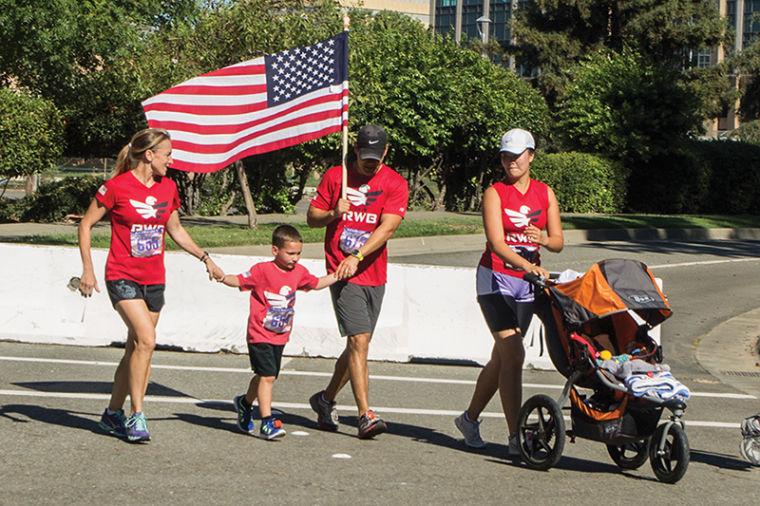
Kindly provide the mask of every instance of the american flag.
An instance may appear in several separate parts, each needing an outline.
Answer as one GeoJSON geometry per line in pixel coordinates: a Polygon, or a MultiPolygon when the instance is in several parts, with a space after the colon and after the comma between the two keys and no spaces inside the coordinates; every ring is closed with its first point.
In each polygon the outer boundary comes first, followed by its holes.
{"type": "Polygon", "coordinates": [[[211,172],[219,170],[242,158],[299,144],[340,130],[348,122],[348,32],[343,32],[331,38],[313,45],[291,49],[229,66],[188,80],[142,102],[149,127],[168,130],[172,139],[173,168],[195,172],[211,172]]]}

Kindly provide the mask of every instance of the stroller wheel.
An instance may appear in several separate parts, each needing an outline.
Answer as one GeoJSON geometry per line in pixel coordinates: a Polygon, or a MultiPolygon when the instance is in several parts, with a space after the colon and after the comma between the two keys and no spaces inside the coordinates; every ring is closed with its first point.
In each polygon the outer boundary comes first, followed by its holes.
{"type": "Polygon", "coordinates": [[[560,407],[554,399],[545,395],[536,395],[528,399],[520,409],[518,423],[519,445],[522,458],[531,469],[546,470],[556,465],[562,455],[565,439],[565,424],[560,407]]]}
{"type": "Polygon", "coordinates": [[[652,468],[659,481],[666,483],[676,483],[682,478],[686,471],[690,460],[690,452],[687,437],[680,423],[664,423],[659,426],[652,437],[649,448],[649,455],[652,468]]]}
{"type": "Polygon", "coordinates": [[[646,462],[649,457],[649,437],[643,440],[631,442],[621,445],[607,445],[607,450],[611,458],[621,469],[632,470],[638,469],[646,462]]]}

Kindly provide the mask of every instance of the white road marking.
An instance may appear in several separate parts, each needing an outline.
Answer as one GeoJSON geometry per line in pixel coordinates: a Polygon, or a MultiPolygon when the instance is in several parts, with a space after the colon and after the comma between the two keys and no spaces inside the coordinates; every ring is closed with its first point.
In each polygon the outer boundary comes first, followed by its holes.
{"type": "Polygon", "coordinates": [[[661,269],[679,267],[699,266],[704,265],[710,265],[726,263],[747,262],[760,261],[760,257],[756,257],[754,258],[747,258],[729,259],[706,261],[701,261],[677,263],[670,264],[652,265],[647,266],[651,269],[661,269]]]}
{"type": "Polygon", "coordinates": [[[341,453],[337,453],[332,455],[332,458],[341,459],[351,459],[352,457],[348,454],[341,453]]]}
{"type": "MultiPolygon", "coordinates": [[[[109,394],[74,393],[66,392],[41,392],[37,391],[0,389],[0,396],[8,396],[42,398],[53,399],[57,398],[70,399],[106,401],[110,398],[109,394]]],[[[454,417],[461,414],[461,410],[449,410],[391,407],[376,407],[372,409],[379,413],[414,415],[421,415],[454,417]]],[[[229,404],[232,412],[232,402],[225,399],[198,399],[190,397],[146,396],[144,401],[154,403],[183,404],[229,404]]],[[[699,421],[685,420],[686,426],[739,429],[740,423],[709,421],[699,421]]],[[[276,409],[293,409],[311,411],[310,405],[306,403],[273,402],[272,407],[276,409]]],[[[503,412],[484,412],[479,415],[483,418],[504,418],[503,412]]],[[[355,412],[355,406],[349,405],[337,405],[337,409],[351,413],[355,412]]],[[[569,421],[569,416],[563,417],[569,421]]]]}
{"type": "Polygon", "coordinates": [[[304,431],[294,431],[289,433],[292,435],[295,436],[309,436],[309,433],[304,431]]]}
{"type": "MultiPolygon", "coordinates": [[[[464,380],[441,378],[431,378],[381,375],[370,375],[370,379],[374,380],[457,385],[474,385],[476,380],[464,380]]],[[[0,356],[0,360],[9,361],[82,365],[116,367],[118,362],[93,361],[28,357],[0,356]]],[[[201,366],[180,366],[151,364],[153,370],[178,370],[202,372],[222,372],[251,374],[251,370],[246,368],[205,367],[201,366]]],[[[721,392],[691,392],[691,397],[721,398],[730,399],[753,400],[757,399],[755,395],[721,392]]],[[[288,370],[282,370],[279,375],[322,377],[331,377],[332,373],[324,372],[288,370]]],[[[532,383],[523,383],[524,388],[562,390],[565,385],[532,383]]]]}

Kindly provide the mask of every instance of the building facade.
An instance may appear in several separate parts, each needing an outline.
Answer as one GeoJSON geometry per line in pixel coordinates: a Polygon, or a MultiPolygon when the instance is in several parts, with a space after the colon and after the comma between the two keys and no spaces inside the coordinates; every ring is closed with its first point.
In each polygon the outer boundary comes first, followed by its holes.
{"type": "Polygon", "coordinates": [[[430,26],[431,12],[431,4],[436,0],[340,0],[340,4],[345,7],[357,7],[375,11],[389,10],[402,13],[419,20],[427,26],[430,26]]]}

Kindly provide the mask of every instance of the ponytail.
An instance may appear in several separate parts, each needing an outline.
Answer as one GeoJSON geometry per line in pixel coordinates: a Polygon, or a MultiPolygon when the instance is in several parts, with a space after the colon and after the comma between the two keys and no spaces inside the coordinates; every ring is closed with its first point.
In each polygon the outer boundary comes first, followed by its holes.
{"type": "Polygon", "coordinates": [[[130,156],[130,152],[131,146],[128,144],[123,147],[120,151],[117,157],[115,167],[112,173],[111,177],[115,177],[131,169],[130,156]]]}
{"type": "Polygon", "coordinates": [[[153,128],[149,128],[140,131],[134,134],[129,144],[123,147],[118,154],[112,177],[117,176],[135,168],[143,156],[144,152],[154,147],[165,140],[170,140],[169,134],[166,130],[153,128]]]}

